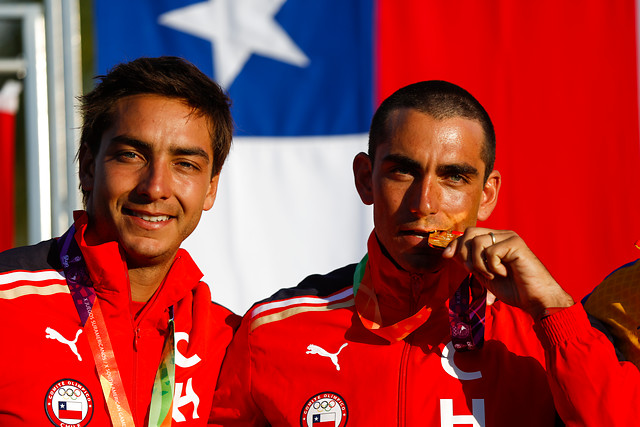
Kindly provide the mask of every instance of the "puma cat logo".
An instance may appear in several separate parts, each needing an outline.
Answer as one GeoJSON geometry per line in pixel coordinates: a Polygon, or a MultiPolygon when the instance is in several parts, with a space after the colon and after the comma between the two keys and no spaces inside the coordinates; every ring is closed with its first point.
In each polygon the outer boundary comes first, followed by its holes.
{"type": "Polygon", "coordinates": [[[335,366],[338,371],[341,369],[338,363],[338,356],[342,349],[348,345],[348,343],[344,343],[339,349],[336,353],[330,353],[318,346],[311,343],[307,348],[306,354],[315,354],[319,355],[323,357],[328,357],[332,362],[335,366]]]}
{"type": "Polygon", "coordinates": [[[82,329],[78,330],[75,337],[75,340],[71,341],[63,337],[60,333],[53,329],[48,326],[45,331],[47,335],[46,334],[46,338],[56,340],[63,344],[68,345],[72,351],[77,357],[79,361],[83,361],[77,350],[76,343],[80,334],[82,333],[82,329]]]}

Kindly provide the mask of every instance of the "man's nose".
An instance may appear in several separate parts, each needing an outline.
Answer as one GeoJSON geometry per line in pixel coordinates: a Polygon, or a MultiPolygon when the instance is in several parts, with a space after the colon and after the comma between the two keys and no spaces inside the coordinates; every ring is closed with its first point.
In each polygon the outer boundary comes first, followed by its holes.
{"type": "Polygon", "coordinates": [[[159,161],[150,161],[143,174],[141,174],[137,189],[138,193],[147,196],[150,200],[165,199],[171,196],[171,173],[168,166],[159,161]]]}
{"type": "Polygon", "coordinates": [[[410,202],[410,208],[411,212],[418,216],[423,216],[435,214],[438,210],[439,207],[440,191],[435,179],[431,177],[426,177],[423,179],[414,181],[411,189],[410,202]]]}

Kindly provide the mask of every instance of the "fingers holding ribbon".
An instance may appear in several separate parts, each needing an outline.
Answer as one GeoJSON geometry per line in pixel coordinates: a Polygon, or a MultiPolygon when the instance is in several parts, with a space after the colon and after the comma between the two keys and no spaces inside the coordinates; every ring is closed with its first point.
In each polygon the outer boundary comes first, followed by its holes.
{"type": "Polygon", "coordinates": [[[515,232],[472,227],[466,230],[464,234],[451,243],[444,251],[443,257],[456,259],[464,264],[467,270],[475,275],[483,285],[499,299],[507,304],[521,308],[531,314],[534,319],[538,319],[543,310],[549,307],[567,307],[573,304],[573,299],[561,288],[542,263],[515,232]]]}
{"type": "Polygon", "coordinates": [[[463,262],[469,271],[493,281],[494,275],[507,276],[507,271],[501,260],[504,255],[504,251],[509,249],[500,243],[510,238],[509,231],[499,231],[473,227],[469,227],[465,233],[449,246],[443,255],[447,258],[452,258],[457,256],[463,262]]]}

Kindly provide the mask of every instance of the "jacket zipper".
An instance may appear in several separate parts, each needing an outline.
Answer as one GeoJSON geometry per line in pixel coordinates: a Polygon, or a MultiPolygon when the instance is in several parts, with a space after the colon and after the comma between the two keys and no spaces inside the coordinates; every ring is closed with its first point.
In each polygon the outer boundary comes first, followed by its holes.
{"type": "Polygon", "coordinates": [[[408,374],[407,369],[409,354],[410,352],[412,335],[409,335],[404,341],[400,366],[399,386],[398,403],[398,427],[404,427],[406,424],[406,398],[407,380],[408,374]]]}
{"type": "Polygon", "coordinates": [[[138,362],[139,358],[137,352],[138,354],[138,347],[140,335],[140,328],[133,322],[132,327],[133,325],[134,339],[133,346],[134,350],[132,355],[133,359],[133,363],[132,384],[133,395],[130,400],[130,405],[132,414],[137,414],[137,399],[138,391],[137,387],[138,383],[137,379],[138,373],[138,362]]]}
{"type": "MultiPolygon", "coordinates": [[[[411,351],[411,346],[413,339],[413,333],[404,339],[403,347],[400,365],[398,404],[398,426],[403,427],[407,425],[406,420],[406,410],[407,406],[406,402],[407,392],[407,380],[409,376],[408,369],[409,356],[411,351]]],[[[416,308],[416,302],[419,297],[421,281],[421,276],[417,274],[411,274],[410,283],[412,297],[410,303],[410,314],[413,314],[416,308]]]]}

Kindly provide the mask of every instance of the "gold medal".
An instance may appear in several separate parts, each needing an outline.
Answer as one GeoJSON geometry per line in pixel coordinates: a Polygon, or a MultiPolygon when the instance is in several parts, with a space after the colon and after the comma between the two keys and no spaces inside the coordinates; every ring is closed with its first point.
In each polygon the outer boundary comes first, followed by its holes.
{"type": "Polygon", "coordinates": [[[428,242],[429,246],[437,248],[446,248],[449,244],[452,241],[463,234],[462,232],[449,230],[435,230],[430,232],[428,238],[428,242]]]}

